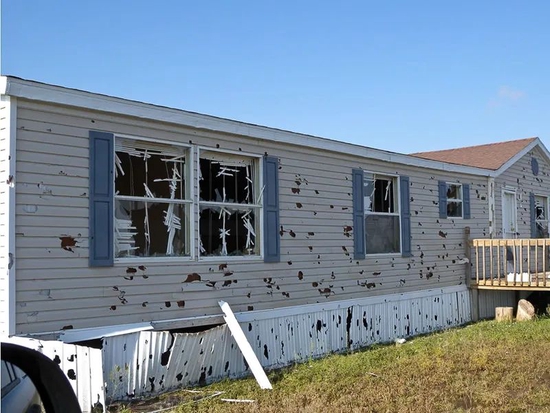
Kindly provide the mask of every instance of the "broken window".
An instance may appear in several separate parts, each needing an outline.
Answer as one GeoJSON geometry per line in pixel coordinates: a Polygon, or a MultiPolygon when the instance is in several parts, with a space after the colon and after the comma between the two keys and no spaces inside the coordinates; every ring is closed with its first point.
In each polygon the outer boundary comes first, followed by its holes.
{"type": "Polygon", "coordinates": [[[463,217],[463,208],[462,185],[460,184],[451,184],[447,183],[447,217],[463,217]]]}
{"type": "Polygon", "coordinates": [[[261,254],[257,240],[259,236],[259,219],[261,212],[261,195],[259,189],[258,159],[250,157],[211,151],[205,151],[200,153],[199,168],[199,248],[201,256],[248,256],[261,254]]]}
{"type": "Polygon", "coordinates": [[[548,198],[543,196],[535,196],[535,214],[536,234],[537,238],[548,238],[549,234],[548,233],[548,198]]]}
{"type": "Polygon", "coordinates": [[[186,155],[186,148],[118,137],[115,142],[115,211],[114,215],[115,233],[115,257],[148,257],[185,256],[190,254],[188,232],[191,201],[188,194],[186,155]]]}
{"type": "Polygon", "coordinates": [[[393,253],[400,253],[400,219],[398,201],[398,185],[396,177],[365,173],[364,177],[365,197],[364,201],[365,209],[366,254],[393,253]]]}

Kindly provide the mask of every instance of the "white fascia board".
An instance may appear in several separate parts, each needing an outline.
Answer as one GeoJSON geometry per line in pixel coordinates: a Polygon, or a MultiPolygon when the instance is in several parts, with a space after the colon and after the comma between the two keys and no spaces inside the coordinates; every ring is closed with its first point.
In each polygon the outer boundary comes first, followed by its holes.
{"type": "Polygon", "coordinates": [[[525,154],[529,153],[532,149],[538,146],[546,157],[546,161],[550,163],[550,153],[541,140],[538,137],[528,145],[514,156],[496,171],[495,170],[494,176],[496,177],[500,175],[522,158],[525,154]]]}
{"type": "Polygon", "coordinates": [[[83,91],[10,77],[2,77],[3,93],[27,99],[68,106],[141,118],[212,131],[244,136],[276,142],[309,147],[412,166],[480,176],[490,176],[493,171],[423,159],[409,155],[401,154],[304,134],[272,128],[191,112],[83,91]]]}

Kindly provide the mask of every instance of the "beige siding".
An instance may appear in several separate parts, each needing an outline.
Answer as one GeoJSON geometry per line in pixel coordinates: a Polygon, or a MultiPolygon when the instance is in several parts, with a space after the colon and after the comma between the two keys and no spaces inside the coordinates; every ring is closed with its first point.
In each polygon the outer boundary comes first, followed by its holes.
{"type": "Polygon", "coordinates": [[[514,164],[501,175],[495,179],[495,238],[502,238],[503,225],[502,222],[502,190],[506,187],[516,191],[517,212],[518,234],[518,238],[530,238],[531,234],[530,227],[530,221],[531,215],[529,194],[533,193],[537,195],[550,196],[550,167],[545,155],[541,152],[539,148],[534,148],[514,164]],[[532,173],[531,161],[533,158],[537,159],[539,167],[539,172],[537,176],[532,173]]]}
{"type": "Polygon", "coordinates": [[[464,256],[463,234],[465,225],[472,227],[472,237],[484,237],[488,229],[487,178],[433,171],[308,148],[179,127],[167,124],[28,102],[23,102],[19,112],[17,182],[17,333],[24,333],[59,330],[64,327],[82,328],[220,314],[218,300],[228,301],[235,312],[341,300],[464,284],[464,266],[455,260],[464,256]],[[90,129],[158,139],[262,155],[266,152],[280,158],[280,223],[282,227],[280,263],[266,264],[260,261],[233,261],[219,260],[146,263],[146,270],[125,278],[128,265],[116,263],[112,268],[88,268],[88,133],[90,129]],[[359,261],[353,260],[353,237],[344,231],[345,226],[353,226],[351,172],[356,166],[375,172],[410,176],[411,217],[413,257],[404,259],[399,255],[380,255],[359,261]],[[440,179],[471,184],[471,219],[438,219],[438,183],[440,179]],[[78,243],[72,251],[61,249],[62,236],[73,236],[78,243]],[[189,273],[199,273],[203,279],[201,283],[183,283],[189,273]],[[233,275],[226,277],[219,266],[226,263],[233,275]],[[207,281],[216,283],[214,287],[207,287],[207,281]]]}

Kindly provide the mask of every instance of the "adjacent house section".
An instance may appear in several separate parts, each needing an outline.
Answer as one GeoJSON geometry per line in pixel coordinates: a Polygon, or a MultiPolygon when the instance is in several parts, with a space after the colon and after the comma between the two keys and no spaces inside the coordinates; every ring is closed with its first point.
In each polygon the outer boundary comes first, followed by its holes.
{"type": "Polygon", "coordinates": [[[489,183],[489,196],[488,201],[490,230],[487,238],[507,240],[501,242],[482,240],[475,243],[479,262],[476,263],[476,284],[490,288],[543,289],[550,287],[550,281],[548,267],[548,248],[545,240],[548,236],[548,225],[550,154],[537,137],[456,149],[414,154],[425,159],[439,160],[467,166],[481,167],[493,171],[489,183]]]}

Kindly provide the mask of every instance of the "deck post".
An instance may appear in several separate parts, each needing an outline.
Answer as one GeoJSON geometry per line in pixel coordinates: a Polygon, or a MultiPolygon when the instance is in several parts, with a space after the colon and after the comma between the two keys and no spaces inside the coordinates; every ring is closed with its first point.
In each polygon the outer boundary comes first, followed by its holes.
{"type": "MultiPolygon", "coordinates": [[[[477,288],[471,288],[471,279],[472,269],[471,254],[472,242],[470,238],[471,230],[469,226],[464,227],[464,239],[463,243],[465,251],[465,257],[467,261],[465,268],[465,282],[470,291],[471,305],[471,321],[476,323],[479,319],[479,292],[477,288]]],[[[476,267],[476,275],[478,270],[476,267]]]]}
{"type": "Polygon", "coordinates": [[[465,281],[467,286],[470,287],[471,281],[471,269],[472,265],[471,260],[471,248],[470,231],[470,227],[466,226],[464,229],[464,239],[465,257],[468,261],[465,268],[465,281]]]}

